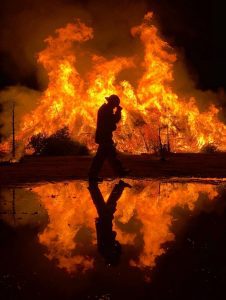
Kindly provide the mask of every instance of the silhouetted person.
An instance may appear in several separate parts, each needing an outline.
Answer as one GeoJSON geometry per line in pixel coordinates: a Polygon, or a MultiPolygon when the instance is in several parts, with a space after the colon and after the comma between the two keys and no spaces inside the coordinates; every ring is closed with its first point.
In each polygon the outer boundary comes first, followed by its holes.
{"type": "Polygon", "coordinates": [[[117,155],[113,140],[113,131],[115,131],[117,127],[117,123],[121,120],[121,113],[122,107],[118,104],[120,104],[120,98],[116,95],[112,95],[109,97],[105,97],[108,103],[105,103],[99,108],[97,118],[97,126],[95,138],[95,142],[99,145],[96,155],[93,159],[91,167],[89,173],[89,180],[96,181],[101,180],[98,175],[102,167],[105,160],[107,159],[115,172],[117,174],[120,176],[126,175],[129,171],[123,168],[121,162],[117,159],[117,155]]]}
{"type": "Polygon", "coordinates": [[[98,216],[95,221],[97,238],[97,245],[99,253],[105,258],[106,263],[112,265],[116,265],[119,261],[121,253],[121,247],[120,243],[116,239],[116,232],[112,230],[113,225],[112,223],[116,209],[117,202],[121,196],[123,191],[127,187],[131,187],[130,185],[121,180],[115,185],[106,203],[105,202],[98,186],[97,182],[90,182],[89,186],[88,188],[93,201],[95,206],[97,210],[98,216]]]}

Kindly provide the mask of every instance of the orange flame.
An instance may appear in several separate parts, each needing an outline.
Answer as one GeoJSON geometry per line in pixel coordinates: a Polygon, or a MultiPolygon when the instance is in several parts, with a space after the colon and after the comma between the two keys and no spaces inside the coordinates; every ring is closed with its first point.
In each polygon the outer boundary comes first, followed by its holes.
{"type": "Polygon", "coordinates": [[[110,60],[100,56],[82,51],[80,45],[93,37],[93,30],[78,20],[73,24],[69,24],[64,28],[56,30],[56,35],[46,39],[47,48],[38,54],[38,62],[42,64],[48,73],[49,81],[48,87],[41,97],[37,108],[28,115],[24,116],[17,139],[27,144],[30,137],[35,134],[40,133],[52,134],[63,127],[67,126],[72,137],[76,140],[87,145],[90,149],[94,149],[94,135],[97,109],[104,102],[104,97],[113,93],[119,95],[123,109],[123,115],[121,124],[115,134],[115,138],[119,150],[134,153],[151,152],[158,141],[158,127],[168,127],[173,151],[185,151],[198,152],[204,144],[213,143],[221,150],[226,150],[226,126],[218,120],[218,109],[213,105],[209,107],[208,111],[201,113],[193,96],[189,99],[181,98],[173,91],[172,84],[174,80],[173,75],[173,65],[177,58],[172,48],[160,38],[157,28],[152,23],[152,13],[147,13],[142,24],[131,29],[131,33],[134,38],[138,37],[143,45],[144,55],[140,53],[133,57],[116,57],[110,60]],[[124,69],[129,69],[131,74],[137,69],[141,70],[143,74],[134,87],[128,80],[119,80],[118,76],[124,69]],[[78,73],[77,60],[81,58],[90,64],[89,71],[84,74],[78,73]],[[143,61],[137,64],[137,57],[142,60],[143,61]]]}
{"type": "MultiPolygon", "coordinates": [[[[218,194],[216,187],[210,184],[184,183],[162,183],[155,181],[142,180],[138,181],[128,180],[132,187],[131,189],[125,189],[117,205],[113,226],[117,233],[117,239],[123,245],[132,245],[136,247],[135,241],[139,234],[143,241],[143,247],[136,260],[129,261],[131,265],[142,269],[146,267],[153,268],[156,262],[156,258],[164,253],[163,243],[174,240],[175,236],[171,230],[172,223],[174,220],[172,213],[173,208],[178,207],[186,208],[194,212],[196,208],[196,203],[201,194],[206,194],[209,201],[213,201],[218,194]],[[128,224],[132,218],[136,218],[141,225],[139,230],[132,231],[125,229],[118,225],[119,223],[128,224]]],[[[94,259],[93,255],[85,255],[85,249],[96,245],[95,220],[97,213],[87,188],[87,183],[78,181],[66,184],[62,183],[44,185],[33,188],[33,192],[37,193],[43,206],[47,211],[49,218],[49,223],[45,229],[39,236],[40,242],[47,247],[48,252],[47,257],[50,259],[56,259],[59,267],[66,269],[69,273],[73,273],[79,270],[85,271],[93,267],[94,259]],[[85,245],[81,245],[82,242],[77,239],[78,232],[84,227],[89,230],[91,238],[89,247],[86,240],[85,245]]],[[[105,182],[99,186],[105,200],[107,199],[113,187],[115,182],[105,182]]]]}

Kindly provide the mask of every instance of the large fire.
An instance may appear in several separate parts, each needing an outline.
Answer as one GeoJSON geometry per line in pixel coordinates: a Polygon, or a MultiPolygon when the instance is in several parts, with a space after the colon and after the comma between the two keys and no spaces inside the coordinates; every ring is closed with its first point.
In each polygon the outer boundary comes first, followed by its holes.
{"type": "MultiPolygon", "coordinates": [[[[156,259],[165,252],[164,243],[175,240],[175,235],[172,230],[172,224],[174,220],[173,209],[180,207],[194,213],[199,213],[201,209],[196,203],[202,197],[208,197],[208,201],[213,201],[218,195],[218,191],[216,186],[209,184],[185,183],[170,183],[157,181],[139,180],[127,180],[133,187],[130,189],[126,188],[118,202],[114,216],[113,226],[117,234],[117,239],[121,244],[124,249],[128,244],[136,248],[136,257],[130,260],[130,265],[139,268],[153,268],[156,263],[156,259]],[[140,224],[139,228],[134,226],[130,227],[132,220],[140,224]],[[142,245],[137,244],[138,239],[142,241],[142,245]]],[[[96,251],[90,251],[89,248],[96,248],[95,218],[97,217],[97,212],[89,194],[86,182],[76,181],[77,182],[63,183],[47,184],[33,188],[33,192],[37,193],[43,206],[47,211],[49,219],[49,223],[43,232],[39,234],[39,240],[46,248],[48,258],[52,260],[56,260],[58,267],[65,269],[70,273],[74,273],[79,270],[84,272],[92,267],[96,258],[96,251]],[[84,227],[89,233],[89,238],[83,239],[79,238],[79,232],[84,232],[84,227]]],[[[104,199],[107,199],[113,187],[116,182],[106,182],[100,185],[100,189],[104,199]]]]}
{"type": "Polygon", "coordinates": [[[122,121],[114,137],[119,150],[132,153],[152,152],[158,142],[158,136],[159,128],[168,128],[171,144],[171,149],[175,151],[198,152],[204,145],[213,143],[221,150],[226,150],[226,126],[218,120],[218,109],[212,105],[206,112],[200,112],[195,97],[188,99],[179,97],[173,90],[172,85],[174,80],[173,73],[173,67],[177,57],[172,48],[160,38],[157,28],[152,23],[152,13],[146,13],[142,24],[131,29],[131,33],[134,38],[139,38],[143,46],[143,51],[132,57],[116,57],[109,60],[104,57],[82,51],[80,45],[93,38],[93,30],[78,20],[74,23],[67,24],[64,28],[56,29],[56,34],[46,39],[47,47],[38,54],[38,62],[43,65],[48,75],[49,81],[48,87],[41,97],[36,109],[29,114],[24,116],[17,136],[17,140],[27,144],[32,135],[40,133],[52,134],[66,125],[72,138],[87,145],[91,149],[95,148],[94,139],[94,134],[96,122],[96,115],[98,108],[104,102],[104,97],[113,94],[119,95],[123,109],[123,116],[122,121]],[[127,68],[131,74],[139,69],[143,73],[134,85],[127,80],[122,80],[120,74],[127,68]],[[88,58],[86,64],[90,64],[89,71],[83,73],[78,71],[77,63],[80,57],[84,56],[88,58]]]}

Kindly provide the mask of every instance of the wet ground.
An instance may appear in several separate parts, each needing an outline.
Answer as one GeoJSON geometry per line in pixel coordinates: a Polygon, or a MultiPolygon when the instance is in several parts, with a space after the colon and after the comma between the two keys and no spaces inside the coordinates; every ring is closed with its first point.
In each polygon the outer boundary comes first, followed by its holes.
{"type": "Polygon", "coordinates": [[[73,181],[42,184],[31,186],[1,188],[0,193],[0,287],[1,299],[135,299],[224,299],[221,295],[225,293],[226,279],[226,181],[222,179],[197,180],[178,179],[171,180],[131,180],[133,179],[106,181],[98,185],[88,185],[87,181],[73,181]]]}

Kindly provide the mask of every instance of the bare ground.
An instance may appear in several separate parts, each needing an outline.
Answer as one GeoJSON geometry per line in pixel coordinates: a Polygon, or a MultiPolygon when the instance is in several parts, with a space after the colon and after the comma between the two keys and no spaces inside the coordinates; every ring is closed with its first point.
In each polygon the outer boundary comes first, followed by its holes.
{"type": "MultiPolygon", "coordinates": [[[[130,178],[162,178],[181,177],[220,178],[226,178],[226,153],[217,153],[215,154],[173,154],[165,161],[161,161],[158,157],[151,155],[141,155],[137,156],[133,155],[121,155],[120,158],[125,166],[131,170],[130,178]]],[[[92,157],[86,156],[63,156],[59,157],[25,157],[22,162],[8,165],[0,165],[0,186],[21,185],[32,183],[59,181],[77,179],[87,179],[88,171],[91,163],[92,157]]],[[[108,165],[106,164],[103,169],[101,174],[105,177],[115,177],[108,165]]]]}

